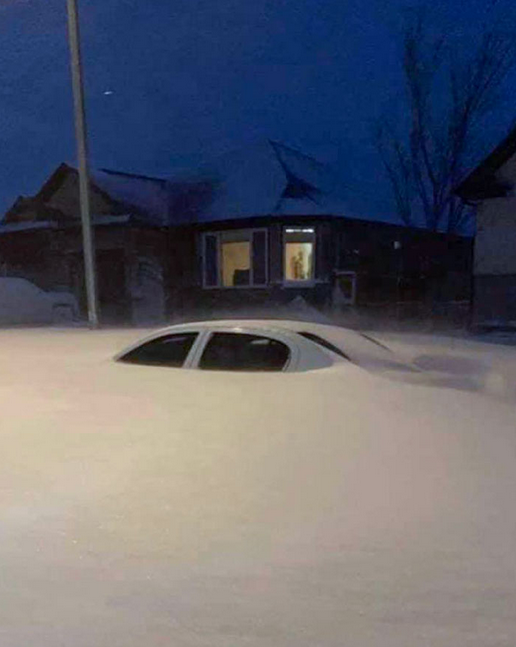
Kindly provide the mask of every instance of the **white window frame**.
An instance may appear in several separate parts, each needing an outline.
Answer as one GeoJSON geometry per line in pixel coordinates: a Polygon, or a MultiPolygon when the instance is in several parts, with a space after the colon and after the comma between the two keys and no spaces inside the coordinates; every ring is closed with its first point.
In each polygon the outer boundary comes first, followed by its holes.
{"type": "Polygon", "coordinates": [[[288,288],[298,288],[313,287],[317,284],[316,273],[317,235],[317,229],[315,225],[283,225],[282,230],[282,286],[288,288]],[[311,276],[309,279],[299,280],[290,280],[286,279],[286,234],[291,233],[290,230],[311,233],[313,233],[313,244],[311,276]]]}
{"type": "Polygon", "coordinates": [[[231,229],[215,231],[206,231],[201,234],[202,238],[202,285],[203,289],[231,290],[240,289],[247,289],[264,288],[268,286],[269,280],[269,250],[268,229],[264,227],[260,228],[253,228],[231,229]],[[250,251],[250,281],[248,285],[240,285],[226,286],[222,284],[222,236],[229,234],[242,234],[244,233],[249,235],[250,251]],[[254,278],[253,251],[253,235],[259,232],[265,234],[265,283],[255,283],[254,278]],[[211,236],[216,238],[217,256],[217,268],[218,272],[217,281],[217,285],[206,285],[206,239],[211,236]]]}

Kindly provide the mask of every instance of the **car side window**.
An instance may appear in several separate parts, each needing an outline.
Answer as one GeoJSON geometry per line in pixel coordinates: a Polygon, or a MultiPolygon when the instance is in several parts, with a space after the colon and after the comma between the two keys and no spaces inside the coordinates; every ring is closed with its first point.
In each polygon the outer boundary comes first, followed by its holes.
{"type": "Polygon", "coordinates": [[[224,333],[220,332],[212,334],[205,348],[199,363],[199,368],[205,370],[244,371],[282,371],[288,362],[290,357],[289,348],[281,342],[267,337],[241,333],[224,333]]]}
{"type": "Polygon", "coordinates": [[[199,333],[183,333],[179,334],[167,335],[150,341],[130,351],[119,359],[119,361],[134,364],[156,366],[176,367],[177,368],[182,367],[199,333]]]}
{"type": "Polygon", "coordinates": [[[299,332],[299,335],[332,352],[349,361],[352,361],[349,356],[340,349],[333,344],[327,340],[315,334],[307,332],[299,332]]]}

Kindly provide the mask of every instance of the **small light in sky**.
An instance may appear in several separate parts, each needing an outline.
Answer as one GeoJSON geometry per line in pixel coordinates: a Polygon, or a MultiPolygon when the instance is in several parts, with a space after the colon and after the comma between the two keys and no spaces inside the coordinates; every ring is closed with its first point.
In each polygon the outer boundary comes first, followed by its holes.
{"type": "Polygon", "coordinates": [[[113,95],[113,91],[109,90],[105,90],[103,94],[106,96],[108,96],[113,95]]]}

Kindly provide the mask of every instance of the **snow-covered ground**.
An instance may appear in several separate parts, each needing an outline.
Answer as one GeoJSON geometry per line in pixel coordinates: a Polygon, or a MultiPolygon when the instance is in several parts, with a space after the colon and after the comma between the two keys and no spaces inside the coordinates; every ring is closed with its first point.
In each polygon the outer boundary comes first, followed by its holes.
{"type": "Polygon", "coordinates": [[[453,389],[398,382],[345,363],[314,372],[286,374],[226,374],[113,364],[109,358],[143,331],[1,330],[0,383],[1,410],[0,647],[228,647],[244,645],[254,647],[420,647],[513,647],[516,643],[516,396],[516,349],[442,338],[390,335],[390,345],[432,368],[473,374],[473,380],[451,382],[453,389]]]}

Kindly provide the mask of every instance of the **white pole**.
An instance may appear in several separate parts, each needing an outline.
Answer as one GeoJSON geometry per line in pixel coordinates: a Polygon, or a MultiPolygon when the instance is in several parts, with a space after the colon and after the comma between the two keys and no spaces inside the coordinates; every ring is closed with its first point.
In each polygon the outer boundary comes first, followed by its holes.
{"type": "Polygon", "coordinates": [[[84,92],[80,45],[80,37],[77,0],[67,0],[68,12],[68,28],[74,103],[76,139],[79,177],[80,203],[82,230],[88,317],[89,324],[93,329],[98,326],[98,312],[95,267],[95,251],[90,209],[88,159],[84,92]]]}

